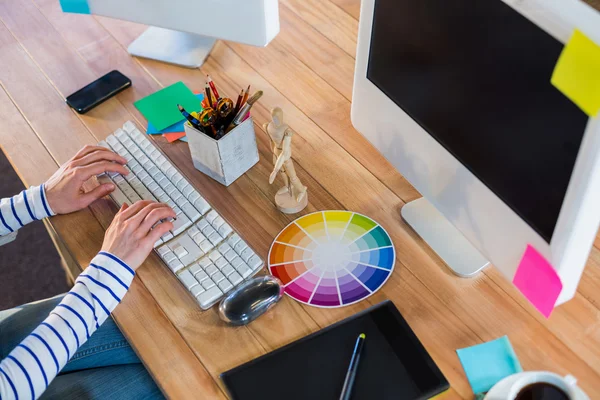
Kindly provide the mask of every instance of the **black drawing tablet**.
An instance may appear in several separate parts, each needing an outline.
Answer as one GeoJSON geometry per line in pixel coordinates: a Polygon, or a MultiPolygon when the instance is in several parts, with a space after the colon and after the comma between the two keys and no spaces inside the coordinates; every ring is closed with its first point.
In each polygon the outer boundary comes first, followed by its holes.
{"type": "Polygon", "coordinates": [[[364,331],[366,339],[353,389],[352,400],[417,399],[428,399],[448,389],[449,384],[399,312],[391,301],[387,301],[224,373],[221,376],[232,398],[238,400],[321,400],[338,400],[357,336],[364,331]]]}

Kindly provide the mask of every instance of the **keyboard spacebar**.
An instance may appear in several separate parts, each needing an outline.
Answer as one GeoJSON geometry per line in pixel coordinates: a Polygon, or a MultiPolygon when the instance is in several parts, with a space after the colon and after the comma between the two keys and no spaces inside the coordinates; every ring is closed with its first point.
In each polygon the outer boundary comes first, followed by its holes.
{"type": "Polygon", "coordinates": [[[115,183],[106,175],[101,175],[96,177],[100,184],[104,184],[109,183],[114,185],[115,189],[110,195],[113,200],[119,205],[119,207],[125,203],[129,204],[130,201],[127,197],[115,183]]]}

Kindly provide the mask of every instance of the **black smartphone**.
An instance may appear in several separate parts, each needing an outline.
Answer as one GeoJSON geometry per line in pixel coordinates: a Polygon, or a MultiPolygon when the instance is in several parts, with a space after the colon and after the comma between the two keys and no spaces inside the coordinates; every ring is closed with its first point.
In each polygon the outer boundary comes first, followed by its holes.
{"type": "Polygon", "coordinates": [[[117,70],[113,70],[100,78],[81,89],[70,95],[66,99],[67,104],[81,114],[85,113],[101,103],[125,89],[131,86],[131,80],[117,70]]]}

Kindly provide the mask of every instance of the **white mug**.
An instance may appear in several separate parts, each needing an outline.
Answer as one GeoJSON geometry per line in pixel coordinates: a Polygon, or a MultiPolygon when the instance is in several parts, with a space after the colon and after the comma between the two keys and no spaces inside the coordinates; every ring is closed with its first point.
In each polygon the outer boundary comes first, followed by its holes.
{"type": "Polygon", "coordinates": [[[514,400],[521,390],[527,386],[536,383],[547,383],[555,386],[565,392],[570,400],[589,400],[589,398],[577,385],[576,379],[570,375],[563,377],[554,373],[543,371],[528,371],[515,374],[505,378],[496,384],[485,396],[483,400],[514,400]]]}

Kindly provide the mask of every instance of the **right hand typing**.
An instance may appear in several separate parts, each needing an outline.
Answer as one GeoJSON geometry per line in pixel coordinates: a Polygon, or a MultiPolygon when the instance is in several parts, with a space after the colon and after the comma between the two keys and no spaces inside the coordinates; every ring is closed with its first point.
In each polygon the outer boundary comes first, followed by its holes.
{"type": "Polygon", "coordinates": [[[116,215],[106,232],[102,249],[118,257],[135,270],[141,265],[153,249],[155,242],[162,236],[174,227],[169,221],[159,222],[167,218],[175,218],[176,214],[168,205],[151,201],[143,200],[135,203],[131,206],[124,204],[116,215]]]}

